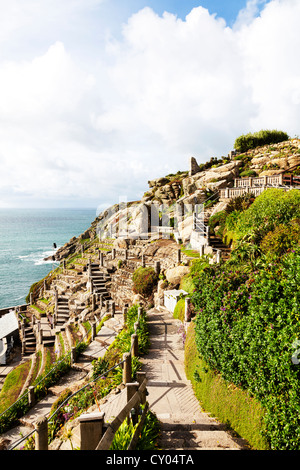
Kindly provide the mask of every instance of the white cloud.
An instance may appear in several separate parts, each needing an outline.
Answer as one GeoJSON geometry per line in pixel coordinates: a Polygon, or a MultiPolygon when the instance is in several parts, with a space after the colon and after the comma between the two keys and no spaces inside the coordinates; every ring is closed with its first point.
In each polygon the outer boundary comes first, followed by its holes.
{"type": "Polygon", "coordinates": [[[0,57],[0,207],[10,202],[17,205],[33,203],[38,200],[40,204],[55,205],[55,200],[71,204],[108,204],[117,201],[120,194],[127,194],[128,200],[139,198],[147,188],[147,180],[178,170],[187,169],[189,157],[193,155],[200,161],[225,154],[232,149],[235,138],[242,133],[263,128],[280,128],[293,135],[298,133],[300,92],[299,83],[300,66],[297,60],[300,38],[298,32],[300,5],[297,0],[273,0],[266,4],[259,0],[250,0],[232,29],[202,7],[193,9],[184,21],[166,12],[161,18],[148,7],[132,16],[124,26],[121,40],[110,38],[104,50],[102,40],[92,42],[85,57],[63,40],[62,24],[68,31],[67,17],[73,18],[72,28],[80,24],[80,14],[87,20],[86,7],[90,11],[101,4],[101,0],[64,0],[44,0],[42,9],[38,0],[5,2],[0,1],[0,38],[3,53],[0,57]],[[18,37],[31,38],[33,22],[39,17],[47,32],[46,37],[40,30],[41,42],[50,43],[24,53],[24,58],[11,54],[7,61],[5,44],[18,37]],[[59,29],[48,35],[54,21],[59,29]],[[23,10],[17,10],[22,2],[23,10]],[[262,8],[259,17],[257,8],[262,8]]]}

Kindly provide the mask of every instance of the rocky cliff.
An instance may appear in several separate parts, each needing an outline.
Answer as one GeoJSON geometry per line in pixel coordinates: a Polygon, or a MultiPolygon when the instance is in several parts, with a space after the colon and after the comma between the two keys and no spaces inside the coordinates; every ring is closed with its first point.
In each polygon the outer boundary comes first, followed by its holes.
{"type": "Polygon", "coordinates": [[[144,194],[141,200],[125,204],[117,204],[102,212],[95,220],[89,229],[77,238],[73,238],[56,252],[55,259],[61,260],[82,249],[82,245],[87,244],[101,231],[104,239],[106,236],[121,237],[123,228],[132,239],[139,234],[147,234],[150,228],[149,221],[153,207],[157,205],[157,212],[162,205],[164,205],[170,219],[174,215],[172,207],[176,203],[188,205],[202,204],[209,197],[220,189],[233,186],[234,178],[246,176],[259,176],[275,174],[289,170],[297,173],[297,167],[300,163],[300,139],[295,138],[281,143],[259,147],[242,154],[231,154],[227,158],[223,157],[219,160],[213,158],[205,164],[198,164],[195,158],[191,158],[189,170],[148,181],[149,188],[144,194]]]}

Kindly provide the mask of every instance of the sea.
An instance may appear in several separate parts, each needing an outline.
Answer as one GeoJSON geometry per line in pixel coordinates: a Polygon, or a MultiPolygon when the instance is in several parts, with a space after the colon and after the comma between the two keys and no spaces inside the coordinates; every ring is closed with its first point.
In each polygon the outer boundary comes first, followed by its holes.
{"type": "Polygon", "coordinates": [[[73,237],[78,236],[90,227],[96,216],[96,209],[64,209],[0,209],[0,309],[24,304],[31,285],[44,277],[60,264],[52,261],[44,261],[44,258],[54,254],[56,250],[67,242],[73,237]]]}

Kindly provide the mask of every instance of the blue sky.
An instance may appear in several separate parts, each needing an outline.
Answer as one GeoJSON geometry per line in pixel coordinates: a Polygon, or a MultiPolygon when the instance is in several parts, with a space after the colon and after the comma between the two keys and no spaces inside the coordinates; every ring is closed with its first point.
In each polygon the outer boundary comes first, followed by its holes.
{"type": "Polygon", "coordinates": [[[104,208],[125,197],[129,200],[138,200],[148,188],[148,180],[188,168],[189,160],[192,155],[200,162],[227,154],[232,149],[236,136],[266,128],[279,128],[293,137],[299,134],[300,110],[300,66],[294,55],[300,48],[300,0],[189,0],[129,0],[0,0],[0,207],[89,207],[104,208]]]}
{"type": "Polygon", "coordinates": [[[232,24],[236,18],[240,10],[246,6],[246,0],[170,0],[133,0],[129,1],[119,0],[114,0],[114,8],[123,11],[126,16],[129,12],[136,12],[145,6],[149,6],[160,15],[165,11],[175,14],[180,18],[185,19],[186,15],[195,7],[202,6],[208,9],[211,14],[215,13],[220,17],[224,18],[229,24],[232,24]]]}

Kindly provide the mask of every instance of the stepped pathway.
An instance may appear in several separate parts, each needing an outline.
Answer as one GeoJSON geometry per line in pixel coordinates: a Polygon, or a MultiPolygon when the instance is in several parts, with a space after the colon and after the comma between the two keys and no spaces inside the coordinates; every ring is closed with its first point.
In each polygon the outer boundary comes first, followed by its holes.
{"type": "MultiPolygon", "coordinates": [[[[118,333],[123,326],[123,316],[120,310],[116,310],[115,316],[106,321],[94,339],[80,356],[77,362],[73,364],[72,368],[65,376],[61,378],[57,385],[51,387],[48,391],[48,395],[33,407],[25,416],[20,419],[20,425],[0,435],[0,441],[3,440],[7,445],[9,449],[15,445],[22,437],[27,435],[34,429],[36,421],[41,417],[49,415],[52,405],[66,388],[73,390],[84,385],[84,380],[92,368],[91,361],[100,357],[103,357],[107,349],[118,333]]],[[[117,396],[108,397],[107,404],[104,408],[107,417],[114,415],[117,403],[122,408],[126,402],[126,396],[123,394],[125,398],[120,401],[116,399],[117,396]]],[[[68,441],[63,443],[60,450],[71,449],[71,443],[68,441]]],[[[78,433],[74,433],[75,442],[74,446],[78,446],[78,433]]],[[[22,441],[15,449],[20,449],[25,445],[22,441]]]]}
{"type": "Polygon", "coordinates": [[[223,261],[227,261],[230,258],[231,248],[225,244],[223,242],[220,238],[214,235],[210,235],[209,238],[209,246],[210,246],[215,249],[217,249],[221,251],[221,257],[223,261]]]}
{"type": "Polygon", "coordinates": [[[147,389],[149,393],[147,398],[151,410],[155,412],[161,423],[162,432],[159,447],[163,449],[176,450],[223,450],[228,449],[232,450],[247,449],[246,444],[243,440],[233,438],[226,430],[225,425],[221,424],[202,411],[198,401],[195,396],[190,382],[186,378],[184,367],[184,348],[180,330],[181,322],[174,319],[171,313],[163,307],[151,309],[148,313],[148,320],[150,333],[151,347],[148,355],[143,358],[143,371],[147,373],[148,382],[147,389]]]}

